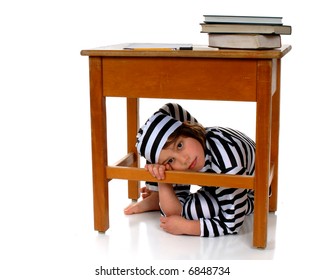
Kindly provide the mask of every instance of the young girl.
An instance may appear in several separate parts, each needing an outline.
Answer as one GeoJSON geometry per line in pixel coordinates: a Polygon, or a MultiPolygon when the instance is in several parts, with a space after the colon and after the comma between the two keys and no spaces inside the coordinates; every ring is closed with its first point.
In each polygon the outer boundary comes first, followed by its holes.
{"type": "MultiPolygon", "coordinates": [[[[178,104],[169,103],[165,105],[151,117],[147,121],[140,129],[137,136],[137,149],[140,155],[145,157],[147,161],[145,168],[157,179],[164,180],[165,170],[173,170],[224,174],[253,175],[255,167],[255,143],[241,132],[228,128],[214,127],[204,128],[185,110],[178,104]]],[[[147,183],[146,187],[141,189],[143,200],[131,205],[125,209],[125,214],[132,214],[156,210],[160,210],[163,215],[160,220],[162,228],[169,233],[178,234],[195,235],[209,237],[238,233],[244,221],[245,216],[251,214],[254,208],[254,195],[252,190],[233,188],[224,188],[220,186],[207,187],[203,186],[195,193],[190,193],[190,185],[175,185],[163,183],[147,183]]]]}

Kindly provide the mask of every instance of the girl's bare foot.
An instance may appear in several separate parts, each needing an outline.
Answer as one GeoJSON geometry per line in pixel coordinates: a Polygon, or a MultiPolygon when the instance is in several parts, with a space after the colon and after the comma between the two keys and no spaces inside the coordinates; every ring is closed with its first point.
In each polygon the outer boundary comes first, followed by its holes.
{"type": "Polygon", "coordinates": [[[124,213],[127,215],[135,214],[140,213],[152,211],[156,211],[160,209],[159,206],[159,199],[158,192],[150,192],[150,194],[146,193],[146,195],[142,195],[143,199],[138,202],[130,204],[129,206],[124,209],[124,213]]]}

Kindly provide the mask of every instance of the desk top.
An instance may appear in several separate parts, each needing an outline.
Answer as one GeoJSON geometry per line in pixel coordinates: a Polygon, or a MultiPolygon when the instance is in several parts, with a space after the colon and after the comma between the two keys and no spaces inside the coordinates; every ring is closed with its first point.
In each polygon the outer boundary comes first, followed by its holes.
{"type": "Polygon", "coordinates": [[[86,56],[94,56],[117,57],[176,57],[219,58],[237,58],[258,59],[262,59],[281,58],[288,53],[291,49],[291,45],[284,45],[280,48],[267,50],[242,50],[224,49],[210,48],[206,46],[193,46],[193,50],[170,50],[166,51],[152,50],[126,50],[123,48],[130,44],[119,44],[117,45],[113,45],[83,50],[81,51],[81,55],[86,56]]]}

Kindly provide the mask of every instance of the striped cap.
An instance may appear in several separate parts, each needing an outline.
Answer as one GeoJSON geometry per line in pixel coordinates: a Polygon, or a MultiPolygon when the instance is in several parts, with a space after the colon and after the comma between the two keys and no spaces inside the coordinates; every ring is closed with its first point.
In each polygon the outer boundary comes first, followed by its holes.
{"type": "Polygon", "coordinates": [[[168,138],[176,129],[182,125],[182,122],[175,119],[168,115],[166,115],[160,112],[157,112],[147,120],[145,124],[139,129],[137,136],[137,141],[136,146],[139,154],[151,163],[157,163],[159,158],[160,153],[168,138]]]}

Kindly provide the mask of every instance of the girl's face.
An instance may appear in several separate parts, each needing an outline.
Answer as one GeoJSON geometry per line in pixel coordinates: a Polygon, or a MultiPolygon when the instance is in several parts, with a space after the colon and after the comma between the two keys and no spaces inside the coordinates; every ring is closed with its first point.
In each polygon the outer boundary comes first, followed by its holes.
{"type": "Polygon", "coordinates": [[[205,155],[204,150],[202,146],[199,141],[193,138],[180,136],[177,140],[165,149],[162,150],[159,156],[158,163],[164,165],[168,164],[173,170],[184,171],[199,171],[204,167],[205,163],[205,155]]]}

